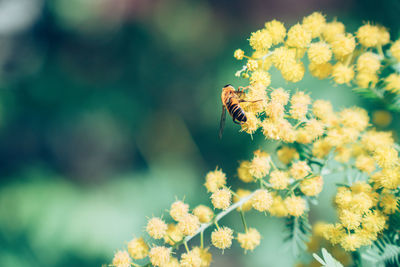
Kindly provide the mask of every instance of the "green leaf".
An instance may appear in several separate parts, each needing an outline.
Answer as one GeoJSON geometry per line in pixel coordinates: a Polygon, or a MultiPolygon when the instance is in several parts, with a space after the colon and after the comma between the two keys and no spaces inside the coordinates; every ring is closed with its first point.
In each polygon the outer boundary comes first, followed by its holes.
{"type": "Polygon", "coordinates": [[[311,233],[311,227],[308,221],[308,214],[304,214],[299,217],[290,216],[292,217],[287,218],[286,224],[288,233],[288,236],[284,239],[290,247],[294,256],[296,257],[300,255],[301,252],[305,251],[307,247],[306,244],[309,240],[311,233]]]}
{"type": "Polygon", "coordinates": [[[320,263],[324,266],[331,267],[343,267],[343,265],[338,261],[324,248],[322,248],[322,253],[323,259],[320,257],[315,253],[313,253],[313,257],[320,263]]]}
{"type": "Polygon", "coordinates": [[[363,254],[362,252],[362,258],[363,258],[375,264],[375,265],[379,265],[383,266],[387,263],[392,264],[399,266],[400,264],[400,251],[399,236],[396,232],[391,232],[384,235],[379,239],[372,244],[363,254]]]}

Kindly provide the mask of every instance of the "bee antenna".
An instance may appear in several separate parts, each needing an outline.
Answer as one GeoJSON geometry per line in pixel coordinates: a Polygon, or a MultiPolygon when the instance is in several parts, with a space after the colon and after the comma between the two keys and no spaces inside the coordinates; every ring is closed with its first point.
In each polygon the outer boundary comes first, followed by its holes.
{"type": "Polygon", "coordinates": [[[228,84],[223,87],[225,88],[231,86],[231,84],[228,84]]]}

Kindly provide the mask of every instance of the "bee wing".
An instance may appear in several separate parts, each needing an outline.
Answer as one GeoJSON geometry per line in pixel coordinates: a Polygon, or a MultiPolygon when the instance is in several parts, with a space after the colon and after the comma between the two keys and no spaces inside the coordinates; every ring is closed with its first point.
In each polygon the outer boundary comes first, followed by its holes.
{"type": "Polygon", "coordinates": [[[219,137],[221,140],[223,132],[225,124],[226,116],[226,109],[224,105],[222,107],[222,112],[220,122],[219,133],[219,137]]]}

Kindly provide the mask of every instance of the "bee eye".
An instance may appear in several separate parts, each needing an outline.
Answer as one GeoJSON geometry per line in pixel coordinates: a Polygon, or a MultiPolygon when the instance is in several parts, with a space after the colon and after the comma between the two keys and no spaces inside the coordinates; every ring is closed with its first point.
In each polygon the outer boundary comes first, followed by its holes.
{"type": "Polygon", "coordinates": [[[231,86],[231,84],[228,84],[223,87],[225,88],[231,86]]]}

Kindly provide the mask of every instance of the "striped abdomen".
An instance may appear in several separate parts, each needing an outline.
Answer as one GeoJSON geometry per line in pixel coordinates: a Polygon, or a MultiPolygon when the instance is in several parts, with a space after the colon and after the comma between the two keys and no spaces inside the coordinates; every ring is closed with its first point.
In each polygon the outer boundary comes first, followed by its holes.
{"type": "Polygon", "coordinates": [[[233,103],[237,101],[231,101],[231,99],[229,99],[226,106],[229,113],[232,117],[235,122],[235,120],[242,123],[243,123],[247,121],[247,118],[243,110],[239,105],[238,103],[233,103]]]}

